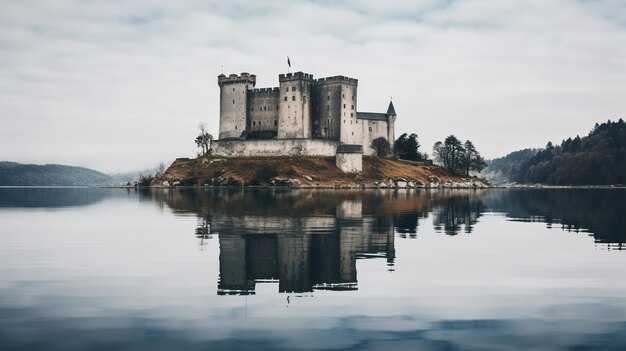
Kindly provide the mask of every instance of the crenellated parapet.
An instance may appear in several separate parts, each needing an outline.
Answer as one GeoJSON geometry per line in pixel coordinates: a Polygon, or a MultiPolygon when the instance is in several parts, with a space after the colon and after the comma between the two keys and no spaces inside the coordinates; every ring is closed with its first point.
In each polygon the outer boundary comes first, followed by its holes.
{"type": "Polygon", "coordinates": [[[239,75],[235,74],[231,74],[227,76],[223,74],[218,75],[218,85],[221,87],[225,85],[242,83],[249,84],[253,86],[256,84],[256,75],[247,73],[248,72],[243,72],[239,75]]]}
{"type": "Polygon", "coordinates": [[[254,96],[277,95],[280,93],[280,89],[278,87],[274,87],[272,88],[256,88],[251,91],[251,92],[254,96]]]}
{"type": "Polygon", "coordinates": [[[342,83],[356,86],[357,84],[358,86],[358,79],[342,76],[331,76],[333,77],[328,77],[316,79],[315,82],[316,85],[332,84],[337,83],[342,83]]]}
{"type": "Polygon", "coordinates": [[[279,82],[291,81],[296,80],[304,80],[313,81],[313,74],[310,74],[302,72],[294,72],[296,73],[279,74],[279,82]]]}

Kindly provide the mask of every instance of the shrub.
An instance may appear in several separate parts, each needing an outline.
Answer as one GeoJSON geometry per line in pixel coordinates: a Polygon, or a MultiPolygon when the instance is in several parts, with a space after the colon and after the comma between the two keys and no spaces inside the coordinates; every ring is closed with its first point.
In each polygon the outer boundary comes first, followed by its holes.
{"type": "Polygon", "coordinates": [[[140,175],[138,185],[141,186],[150,186],[154,178],[154,177],[150,175],[146,176],[140,175]]]}
{"type": "Polygon", "coordinates": [[[371,145],[372,147],[375,151],[377,156],[382,157],[387,156],[390,152],[391,149],[389,141],[385,138],[383,137],[379,137],[373,140],[371,145]]]}

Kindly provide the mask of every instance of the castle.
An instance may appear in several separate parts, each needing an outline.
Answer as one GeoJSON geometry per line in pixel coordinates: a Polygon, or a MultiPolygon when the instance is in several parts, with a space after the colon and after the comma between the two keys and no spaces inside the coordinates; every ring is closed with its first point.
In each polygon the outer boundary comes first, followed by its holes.
{"type": "Polygon", "coordinates": [[[285,156],[336,156],[337,166],[345,172],[360,172],[362,168],[362,155],[373,155],[372,140],[384,136],[392,145],[395,138],[394,126],[396,117],[394,106],[391,102],[386,113],[357,112],[357,94],[358,80],[341,76],[314,79],[312,74],[298,72],[279,75],[279,87],[269,88],[256,88],[256,75],[247,73],[225,75],[221,73],[218,77],[218,84],[220,88],[220,114],[219,139],[212,142],[212,151],[214,155],[228,157],[285,156]]]}

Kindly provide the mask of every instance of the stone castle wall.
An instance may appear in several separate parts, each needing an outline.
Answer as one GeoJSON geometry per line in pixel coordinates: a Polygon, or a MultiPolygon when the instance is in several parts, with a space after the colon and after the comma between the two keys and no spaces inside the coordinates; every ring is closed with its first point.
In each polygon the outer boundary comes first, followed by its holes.
{"type": "Polygon", "coordinates": [[[212,142],[212,154],[221,157],[265,157],[288,156],[335,156],[339,142],[330,140],[312,139],[274,139],[272,140],[218,140],[212,142]]]}

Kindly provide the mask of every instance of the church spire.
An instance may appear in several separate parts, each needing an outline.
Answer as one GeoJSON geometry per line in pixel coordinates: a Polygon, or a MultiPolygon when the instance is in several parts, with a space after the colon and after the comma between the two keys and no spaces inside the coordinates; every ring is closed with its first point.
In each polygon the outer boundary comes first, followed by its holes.
{"type": "Polygon", "coordinates": [[[394,115],[395,116],[396,114],[392,101],[390,101],[388,109],[386,114],[390,115],[394,115]]]}

